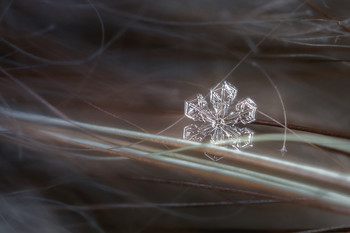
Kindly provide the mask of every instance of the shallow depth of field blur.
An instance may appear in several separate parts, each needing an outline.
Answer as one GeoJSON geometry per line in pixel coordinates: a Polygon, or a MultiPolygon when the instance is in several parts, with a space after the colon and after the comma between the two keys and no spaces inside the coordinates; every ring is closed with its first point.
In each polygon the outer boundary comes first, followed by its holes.
{"type": "Polygon", "coordinates": [[[350,198],[350,2],[345,0],[175,0],[0,0],[0,232],[255,232],[321,232],[349,230],[350,198]],[[234,153],[214,163],[204,156],[202,148],[171,151],[182,146],[168,142],[169,138],[182,139],[183,128],[193,122],[184,116],[184,101],[201,93],[206,96],[211,88],[225,80],[238,88],[238,100],[249,96],[258,106],[257,121],[248,126],[260,140],[254,141],[254,146],[243,151],[282,164],[291,164],[292,171],[247,159],[243,161],[234,153]],[[96,130],[100,125],[110,129],[127,130],[133,134],[144,132],[145,138],[117,134],[96,130]],[[267,141],[265,135],[279,135],[267,141]],[[289,188],[285,181],[297,185],[289,188]],[[344,206],[337,194],[345,199],[344,206]],[[287,153],[280,153],[285,145],[287,153]],[[52,124],[44,119],[53,119],[52,124]]]}

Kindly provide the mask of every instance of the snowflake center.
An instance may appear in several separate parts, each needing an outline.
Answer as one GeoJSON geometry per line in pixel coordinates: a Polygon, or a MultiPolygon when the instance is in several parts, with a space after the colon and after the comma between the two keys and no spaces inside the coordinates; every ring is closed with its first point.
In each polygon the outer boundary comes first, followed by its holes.
{"type": "Polygon", "coordinates": [[[226,123],[224,119],[220,118],[217,119],[212,122],[212,127],[216,129],[217,128],[221,128],[226,125],[226,123]]]}

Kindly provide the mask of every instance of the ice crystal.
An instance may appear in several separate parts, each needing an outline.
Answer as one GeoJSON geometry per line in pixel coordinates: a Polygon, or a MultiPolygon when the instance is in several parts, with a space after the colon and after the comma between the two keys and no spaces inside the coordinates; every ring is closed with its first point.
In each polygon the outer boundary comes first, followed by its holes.
{"type": "MultiPolygon", "coordinates": [[[[254,132],[247,128],[240,128],[235,125],[239,123],[246,124],[254,122],[257,106],[253,100],[249,98],[242,99],[235,104],[235,99],[237,95],[237,89],[231,84],[225,81],[222,85],[218,85],[210,90],[210,102],[213,108],[214,109],[210,109],[206,100],[201,94],[197,94],[197,98],[186,100],[185,103],[185,115],[192,120],[203,123],[200,125],[192,124],[185,127],[183,133],[183,138],[189,140],[201,142],[210,141],[211,143],[226,146],[231,146],[236,149],[240,149],[252,146],[252,139],[254,132]]],[[[222,159],[205,153],[210,159],[217,161],[222,159]]]]}

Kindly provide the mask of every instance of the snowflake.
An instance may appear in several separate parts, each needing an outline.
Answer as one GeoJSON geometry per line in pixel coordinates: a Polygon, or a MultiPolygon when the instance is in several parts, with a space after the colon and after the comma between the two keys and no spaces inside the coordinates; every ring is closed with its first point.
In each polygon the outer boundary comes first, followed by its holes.
{"type": "MultiPolygon", "coordinates": [[[[252,139],[254,132],[247,128],[241,128],[234,126],[239,123],[246,124],[254,122],[257,106],[253,100],[249,98],[242,99],[233,107],[237,93],[237,89],[231,84],[225,81],[222,85],[218,85],[210,90],[210,101],[214,110],[210,109],[206,100],[201,94],[197,94],[196,98],[185,101],[185,115],[192,120],[199,122],[204,122],[200,125],[192,124],[185,127],[183,133],[183,138],[189,140],[201,142],[209,141],[214,144],[229,145],[236,149],[240,149],[252,146],[252,139]]],[[[205,153],[212,160],[217,161],[222,159],[205,153]]]]}

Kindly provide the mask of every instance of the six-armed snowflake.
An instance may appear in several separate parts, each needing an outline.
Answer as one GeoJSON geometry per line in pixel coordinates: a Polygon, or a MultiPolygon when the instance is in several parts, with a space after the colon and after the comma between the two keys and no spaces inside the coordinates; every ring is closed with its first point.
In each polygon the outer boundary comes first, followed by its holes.
{"type": "MultiPolygon", "coordinates": [[[[189,140],[201,142],[209,141],[214,144],[223,145],[230,145],[236,149],[240,149],[252,146],[252,139],[254,132],[247,128],[241,128],[234,126],[239,123],[246,124],[254,122],[257,106],[253,100],[249,98],[246,98],[239,101],[234,106],[237,90],[233,85],[225,81],[222,85],[218,85],[210,90],[210,101],[214,110],[209,109],[208,104],[203,95],[197,93],[197,98],[191,99],[185,101],[185,115],[194,121],[203,122],[200,126],[192,124],[185,127],[183,133],[183,138],[189,140]]],[[[212,160],[217,161],[222,159],[205,153],[212,160]]]]}

